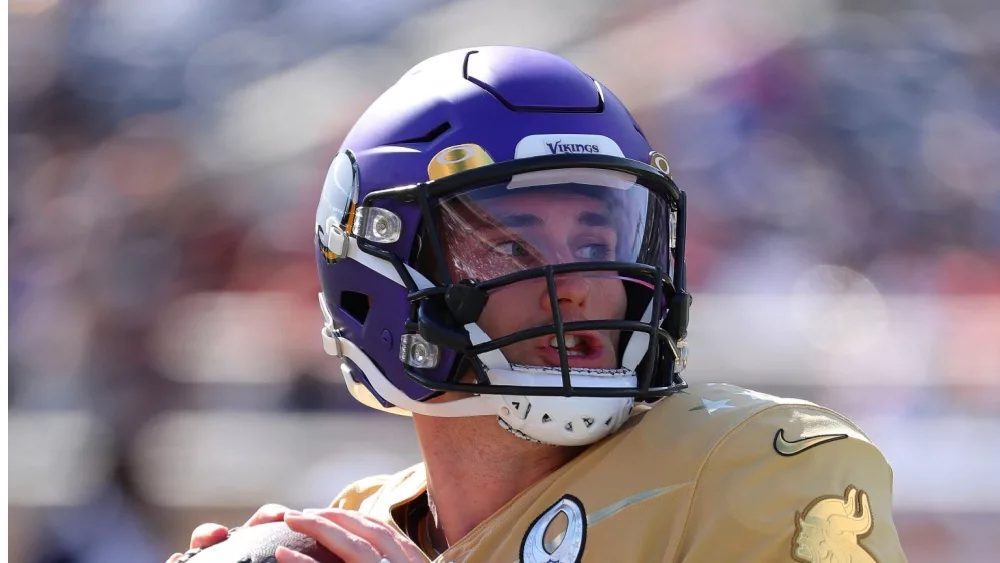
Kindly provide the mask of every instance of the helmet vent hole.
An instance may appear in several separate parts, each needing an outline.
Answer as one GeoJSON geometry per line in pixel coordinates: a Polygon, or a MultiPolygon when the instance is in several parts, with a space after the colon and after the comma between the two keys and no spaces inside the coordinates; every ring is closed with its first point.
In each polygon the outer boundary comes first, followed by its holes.
{"type": "Polygon", "coordinates": [[[340,306],[344,311],[360,324],[364,324],[370,309],[370,300],[369,296],[363,293],[351,291],[342,291],[340,298],[340,306]]]}
{"type": "Polygon", "coordinates": [[[449,130],[451,126],[449,122],[445,121],[435,127],[426,133],[420,136],[408,138],[396,141],[392,144],[412,144],[429,143],[435,140],[449,130]]]}

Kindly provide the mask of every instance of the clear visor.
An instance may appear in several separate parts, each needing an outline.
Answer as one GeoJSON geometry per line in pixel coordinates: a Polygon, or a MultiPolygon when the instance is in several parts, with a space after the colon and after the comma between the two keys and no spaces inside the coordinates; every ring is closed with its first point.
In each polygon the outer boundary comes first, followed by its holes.
{"type": "Polygon", "coordinates": [[[558,169],[519,175],[504,183],[480,187],[449,196],[437,202],[435,212],[438,231],[444,244],[448,270],[454,282],[463,279],[483,281],[532,268],[549,265],[588,262],[617,262],[655,266],[670,274],[668,242],[672,223],[667,203],[636,182],[636,177],[616,171],[589,169],[558,169]]]}

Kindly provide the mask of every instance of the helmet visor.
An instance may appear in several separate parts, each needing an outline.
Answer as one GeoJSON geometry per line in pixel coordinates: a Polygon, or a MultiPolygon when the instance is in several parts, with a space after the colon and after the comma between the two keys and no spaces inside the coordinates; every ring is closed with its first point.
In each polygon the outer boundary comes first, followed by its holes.
{"type": "Polygon", "coordinates": [[[614,262],[655,266],[668,275],[671,269],[667,241],[672,222],[668,204],[636,181],[636,177],[619,171],[577,168],[549,170],[518,175],[505,182],[454,193],[435,202],[436,227],[444,242],[448,272],[453,281],[464,279],[484,281],[540,266],[592,262],[614,262]]]}

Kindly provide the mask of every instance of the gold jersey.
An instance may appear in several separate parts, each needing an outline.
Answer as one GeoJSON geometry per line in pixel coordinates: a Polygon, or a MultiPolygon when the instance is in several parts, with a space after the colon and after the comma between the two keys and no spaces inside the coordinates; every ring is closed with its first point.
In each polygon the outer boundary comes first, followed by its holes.
{"type": "MultiPolygon", "coordinates": [[[[838,413],[805,401],[780,398],[726,384],[700,384],[637,411],[620,431],[596,444],[551,475],[534,484],[434,560],[441,562],[467,563],[686,562],[905,562],[892,517],[892,471],[881,453],[856,425],[838,413]]],[[[347,487],[332,505],[360,511],[400,528],[414,529],[405,522],[406,507],[425,499],[426,477],[422,463],[394,475],[371,477],[347,487]]]]}

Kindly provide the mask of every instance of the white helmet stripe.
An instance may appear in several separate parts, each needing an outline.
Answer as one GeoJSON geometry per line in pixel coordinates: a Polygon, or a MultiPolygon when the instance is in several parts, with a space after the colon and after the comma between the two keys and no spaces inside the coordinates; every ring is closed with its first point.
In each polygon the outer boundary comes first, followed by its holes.
{"type": "MultiPolygon", "coordinates": [[[[623,355],[622,367],[631,371],[635,371],[637,367],[647,352],[649,347],[650,336],[648,333],[636,331],[632,335],[623,355]]],[[[651,299],[641,319],[641,322],[650,323],[653,304],[653,300],[651,299]]]]}
{"type": "MultiPolygon", "coordinates": [[[[499,349],[480,354],[476,357],[489,369],[498,369],[511,370],[511,365],[499,349]]],[[[476,323],[471,323],[464,326],[469,333],[473,345],[481,344],[492,340],[476,323]]]]}
{"type": "MultiPolygon", "coordinates": [[[[497,414],[498,408],[497,404],[500,400],[498,396],[481,395],[440,403],[423,403],[412,399],[399,389],[394,386],[359,347],[347,339],[339,338],[341,349],[344,357],[349,359],[356,364],[380,396],[400,408],[412,412],[429,416],[448,417],[465,417],[497,414]]],[[[342,369],[345,381],[351,389],[354,385],[348,369],[342,369]]]]}

